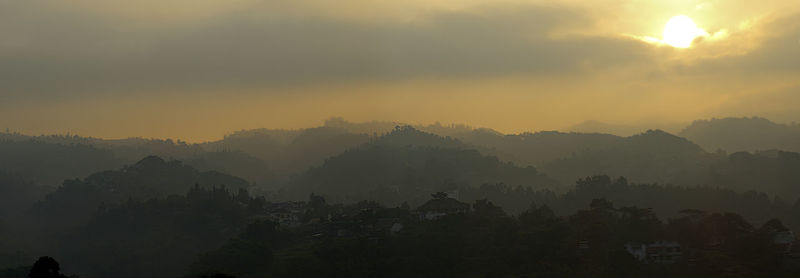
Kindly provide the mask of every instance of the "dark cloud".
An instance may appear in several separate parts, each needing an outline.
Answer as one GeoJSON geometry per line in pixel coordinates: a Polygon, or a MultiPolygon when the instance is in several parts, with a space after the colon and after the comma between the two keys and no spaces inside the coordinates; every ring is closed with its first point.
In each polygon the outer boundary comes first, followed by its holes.
{"type": "Polygon", "coordinates": [[[557,30],[592,25],[592,18],[581,10],[544,6],[525,5],[500,9],[492,8],[435,14],[419,22],[402,24],[395,22],[369,23],[322,17],[273,19],[260,10],[230,14],[187,27],[131,28],[113,18],[72,18],[51,15],[46,24],[23,20],[31,32],[24,46],[0,46],[0,88],[4,97],[25,96],[69,97],[78,94],[109,94],[117,92],[154,91],[165,89],[208,89],[230,87],[288,86],[329,82],[391,81],[419,78],[468,78],[526,74],[580,74],[587,70],[605,68],[648,60],[648,47],[642,43],[621,37],[551,36],[557,30]]]}

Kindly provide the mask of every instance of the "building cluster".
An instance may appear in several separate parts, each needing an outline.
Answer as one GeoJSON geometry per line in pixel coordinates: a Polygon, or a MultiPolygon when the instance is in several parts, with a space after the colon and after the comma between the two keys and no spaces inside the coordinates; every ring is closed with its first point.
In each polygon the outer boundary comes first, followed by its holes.
{"type": "Polygon", "coordinates": [[[438,197],[440,198],[435,198],[425,203],[416,210],[416,213],[420,220],[435,220],[448,215],[459,214],[468,212],[470,208],[469,204],[461,202],[454,198],[448,197],[438,197]]]}
{"type": "Polygon", "coordinates": [[[455,198],[458,194],[450,193],[434,193],[434,198],[414,210],[406,208],[383,208],[379,206],[368,204],[361,206],[326,205],[324,211],[315,210],[308,202],[293,202],[269,203],[264,206],[265,213],[257,218],[267,220],[274,222],[282,229],[296,229],[313,230],[312,234],[316,236],[378,238],[395,235],[403,229],[405,221],[432,221],[448,215],[467,213],[470,209],[470,205],[459,201],[455,198]]]}
{"type": "Polygon", "coordinates": [[[282,203],[270,203],[266,205],[265,209],[267,212],[267,219],[277,224],[281,227],[288,228],[292,228],[297,227],[303,224],[300,218],[304,215],[306,208],[306,202],[284,202],[282,203]]]}
{"type": "Polygon", "coordinates": [[[675,241],[658,241],[651,243],[629,243],[625,245],[626,251],[632,255],[636,259],[640,262],[662,264],[671,264],[680,261],[683,257],[683,251],[680,244],[675,241]]]}

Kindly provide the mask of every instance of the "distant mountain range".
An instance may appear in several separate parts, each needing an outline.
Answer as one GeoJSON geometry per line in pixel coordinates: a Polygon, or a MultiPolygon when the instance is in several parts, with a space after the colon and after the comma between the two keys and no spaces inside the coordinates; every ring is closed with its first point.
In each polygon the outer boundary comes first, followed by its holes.
{"type": "Polygon", "coordinates": [[[598,133],[611,134],[621,136],[631,136],[653,129],[660,129],[672,133],[676,133],[686,126],[682,123],[660,124],[640,124],[636,125],[630,124],[615,124],[589,120],[590,121],[585,121],[567,128],[568,131],[583,133],[598,133]]]}
{"type": "Polygon", "coordinates": [[[719,149],[730,152],[747,151],[782,150],[796,152],[800,152],[800,125],[795,123],[787,124],[774,123],[764,118],[755,117],[751,118],[727,118],[695,121],[677,134],[695,142],[707,150],[712,151],[719,149]]]}
{"type": "Polygon", "coordinates": [[[296,198],[301,198],[313,192],[324,194],[339,201],[375,200],[394,205],[407,201],[417,204],[430,198],[430,194],[439,191],[449,191],[461,188],[475,188],[483,184],[506,183],[531,187],[537,189],[563,190],[558,182],[539,172],[534,167],[520,167],[513,164],[501,161],[496,157],[484,155],[456,139],[446,138],[417,130],[409,126],[396,128],[393,132],[328,159],[319,167],[314,167],[298,177],[285,189],[296,198]]]}
{"type": "Polygon", "coordinates": [[[295,194],[311,190],[341,192],[337,187],[359,184],[372,188],[390,187],[405,181],[390,176],[409,169],[428,175],[438,175],[439,181],[425,181],[427,190],[441,189],[445,181],[477,186],[484,182],[504,182],[514,185],[527,185],[543,188],[564,188],[580,178],[600,174],[626,177],[634,182],[691,185],[716,185],[744,190],[755,189],[776,193],[795,193],[788,184],[800,170],[795,168],[791,153],[800,151],[800,126],[793,124],[778,124],[762,118],[731,118],[696,121],[676,135],[660,130],[647,130],[632,136],[622,136],[600,133],[542,131],[533,133],[505,134],[487,128],[474,128],[463,125],[421,125],[411,126],[393,122],[350,123],[340,118],[332,118],[322,127],[293,130],[258,129],[235,132],[218,141],[195,144],[180,141],[138,138],[111,140],[73,136],[30,136],[13,133],[0,133],[0,171],[21,181],[53,188],[64,180],[86,177],[93,173],[122,168],[140,163],[140,159],[153,155],[169,160],[180,160],[185,165],[203,171],[214,171],[244,179],[260,192],[295,194]],[[749,167],[764,169],[744,183],[729,179],[741,165],[741,161],[758,164],[749,167]],[[359,169],[383,164],[390,163],[381,182],[367,178],[372,172],[360,173],[359,169]],[[364,175],[360,181],[335,181],[327,169],[339,169],[353,176],[364,175]],[[454,167],[442,173],[431,174],[428,160],[436,160],[454,167]],[[769,177],[768,167],[760,165],[774,165],[782,178],[769,177]],[[739,151],[749,151],[753,159],[743,161],[739,151]],[[336,165],[361,165],[353,169],[336,165]],[[303,190],[296,190],[292,186],[306,186],[303,190]],[[483,165],[479,170],[470,161],[483,165]],[[758,180],[771,181],[766,185],[758,180]]]}

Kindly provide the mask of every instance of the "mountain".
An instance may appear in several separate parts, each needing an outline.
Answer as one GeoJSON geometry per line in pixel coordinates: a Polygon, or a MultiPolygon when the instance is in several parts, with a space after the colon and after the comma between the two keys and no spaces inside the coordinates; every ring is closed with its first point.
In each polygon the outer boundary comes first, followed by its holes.
{"type": "Polygon", "coordinates": [[[423,131],[411,126],[396,126],[392,132],[377,138],[371,142],[374,145],[381,145],[401,147],[405,146],[412,147],[452,148],[453,149],[472,149],[475,148],[463,143],[457,139],[449,137],[445,137],[432,133],[423,131]]]}
{"type": "Polygon", "coordinates": [[[711,167],[708,180],[709,185],[733,189],[741,192],[754,190],[767,192],[788,200],[794,200],[800,196],[800,153],[779,151],[766,151],[753,153],[743,152],[733,153],[727,158],[716,163],[711,167]]]}
{"type": "Polygon", "coordinates": [[[531,166],[539,166],[554,160],[569,157],[576,153],[588,150],[606,149],[616,147],[622,143],[623,137],[607,134],[566,133],[554,131],[544,131],[540,132],[505,135],[488,129],[479,129],[456,137],[463,142],[490,150],[497,156],[506,161],[512,161],[518,165],[531,166]]]}
{"type": "Polygon", "coordinates": [[[649,128],[638,127],[640,126],[626,125],[612,124],[596,121],[585,121],[570,127],[566,129],[573,132],[584,133],[600,133],[611,134],[619,136],[629,136],[637,134],[647,130],[649,128]]]}
{"type": "Polygon", "coordinates": [[[785,151],[800,152],[800,125],[793,123],[789,125],[776,123],[764,118],[754,117],[750,118],[727,118],[695,121],[680,132],[679,135],[695,142],[707,150],[712,151],[720,149],[730,152],[751,151],[758,151],[776,149],[785,151]]]}
{"type": "Polygon", "coordinates": [[[636,182],[653,183],[678,183],[689,182],[698,180],[697,175],[704,172],[711,160],[712,155],[705,152],[702,148],[686,139],[658,130],[651,130],[638,135],[623,138],[608,145],[604,148],[587,149],[569,157],[557,159],[542,166],[542,171],[562,182],[574,181],[583,177],[601,174],[607,174],[613,176],[624,176],[636,182]]]}
{"type": "Polygon", "coordinates": [[[94,172],[122,166],[125,162],[111,151],[80,143],[60,143],[43,141],[27,138],[20,140],[0,140],[0,170],[16,175],[20,179],[53,186],[60,184],[65,179],[71,179],[88,175],[94,172]]]}
{"type": "Polygon", "coordinates": [[[341,117],[332,117],[325,121],[323,127],[335,128],[338,129],[345,130],[350,133],[359,134],[383,134],[391,132],[396,126],[407,125],[399,122],[379,121],[373,121],[357,123],[347,121],[341,117]]]}
{"type": "Polygon", "coordinates": [[[619,136],[626,136],[624,137],[635,135],[651,129],[659,129],[671,132],[677,132],[686,125],[684,124],[651,124],[643,125],[645,124],[634,125],[614,124],[597,121],[590,120],[568,127],[567,130],[569,131],[581,133],[598,133],[611,134],[619,136]]]}
{"type": "Polygon", "coordinates": [[[99,171],[115,169],[119,168],[126,164],[132,164],[147,156],[153,155],[175,159],[185,159],[197,156],[205,151],[199,145],[191,144],[181,141],[136,138],[118,139],[109,140],[71,135],[51,135],[31,136],[8,132],[0,134],[0,170],[11,172],[26,180],[46,185],[55,186],[60,184],[66,179],[73,179],[86,176],[99,171]]]}
{"type": "Polygon", "coordinates": [[[133,165],[124,167],[119,170],[98,172],[87,177],[81,182],[87,185],[93,186],[123,198],[145,199],[183,193],[196,184],[207,187],[216,186],[224,186],[234,190],[251,186],[248,182],[240,178],[215,171],[199,171],[176,160],[168,161],[156,156],[148,156],[133,165]]]}
{"type": "Polygon", "coordinates": [[[269,165],[273,174],[284,177],[301,172],[312,166],[320,165],[326,158],[343,152],[348,149],[369,141],[369,134],[352,133],[343,128],[324,126],[320,127],[295,130],[270,130],[266,129],[242,131],[226,136],[223,140],[201,144],[202,149],[212,152],[241,152],[259,159],[269,165]]]}
{"type": "Polygon", "coordinates": [[[304,130],[286,146],[282,157],[275,163],[280,163],[291,173],[296,173],[301,172],[311,167],[320,165],[329,157],[340,154],[349,149],[369,141],[370,137],[366,134],[359,134],[351,133],[343,129],[328,127],[318,127],[304,130]]]}
{"type": "Polygon", "coordinates": [[[278,156],[283,148],[289,144],[302,131],[298,130],[282,130],[256,129],[254,130],[242,130],[226,136],[221,140],[217,141],[208,142],[200,144],[201,148],[207,151],[220,152],[240,151],[260,159],[265,160],[278,156]]]}
{"type": "Polygon", "coordinates": [[[319,167],[312,168],[292,181],[287,187],[284,193],[288,197],[297,199],[304,198],[311,193],[322,194],[334,200],[346,202],[365,199],[378,201],[389,204],[398,204],[403,201],[416,202],[427,200],[430,194],[436,192],[476,187],[486,183],[505,183],[543,189],[559,189],[559,184],[531,167],[518,167],[511,163],[501,161],[495,157],[483,155],[475,150],[464,148],[464,144],[454,140],[419,131],[410,127],[400,127],[391,133],[365,144],[328,159],[319,167]]]}
{"type": "Polygon", "coordinates": [[[8,172],[0,171],[0,224],[11,218],[15,217],[29,208],[38,200],[40,200],[51,188],[24,181],[24,180],[8,172]]]}
{"type": "Polygon", "coordinates": [[[33,136],[16,133],[6,132],[0,132],[0,141],[23,142],[34,142],[58,145],[71,146],[90,146],[96,149],[109,151],[114,154],[116,158],[126,163],[134,163],[143,157],[150,155],[156,155],[169,158],[180,159],[191,156],[203,151],[198,144],[189,144],[184,141],[168,139],[148,139],[135,137],[122,139],[103,139],[91,137],[84,137],[76,135],[45,135],[33,136]]]}
{"type": "MultiPolygon", "coordinates": [[[[259,130],[257,131],[245,131],[227,136],[224,140],[201,144],[189,144],[180,140],[131,138],[110,140],[70,135],[50,135],[32,136],[15,133],[0,133],[0,172],[6,172],[26,181],[55,188],[65,180],[89,176],[94,173],[121,168],[127,164],[136,164],[142,157],[155,156],[181,160],[188,165],[204,171],[216,171],[242,177],[262,185],[276,184],[289,173],[277,172],[274,165],[285,165],[284,160],[285,156],[296,157],[284,151],[288,146],[302,131],[259,130]],[[261,158],[269,158],[269,162],[261,158]]],[[[331,153],[321,153],[314,161],[321,161],[331,153]]],[[[329,139],[321,136],[320,140],[329,139]]]]}
{"type": "Polygon", "coordinates": [[[211,151],[201,153],[190,158],[185,159],[184,163],[200,171],[214,171],[242,178],[255,183],[260,186],[272,187],[276,184],[280,183],[280,178],[275,172],[270,164],[263,160],[241,151],[211,151]]]}
{"type": "MultiPolygon", "coordinates": [[[[623,175],[636,182],[678,184],[690,186],[717,183],[715,171],[729,168],[729,157],[723,152],[708,153],[704,150],[727,149],[763,150],[757,156],[763,156],[766,150],[791,152],[799,137],[798,126],[777,124],[761,118],[733,118],[696,121],[681,132],[686,139],[661,131],[648,131],[641,134],[625,137],[609,134],[548,131],[516,134],[504,134],[491,129],[439,124],[410,126],[394,122],[376,122],[354,123],[331,117],[322,127],[291,130],[269,129],[242,130],[226,136],[222,140],[191,145],[181,141],[136,138],[109,140],[68,135],[60,136],[28,136],[15,133],[0,133],[0,169],[32,183],[48,185],[60,184],[63,180],[87,176],[92,173],[119,168],[126,164],[135,164],[142,157],[152,155],[184,161],[184,165],[203,171],[214,171],[243,178],[258,185],[261,193],[269,194],[296,181],[295,176],[305,176],[310,168],[321,168],[330,158],[367,146],[387,146],[397,149],[441,149],[477,152],[481,156],[495,157],[500,162],[509,162],[519,167],[531,166],[564,184],[570,184],[579,178],[598,174],[623,175]]],[[[719,185],[727,188],[760,189],[771,192],[792,192],[780,184],[760,185],[752,180],[746,183],[729,181],[719,185]]],[[[792,164],[785,161],[775,163],[792,164]]]]}
{"type": "Polygon", "coordinates": [[[455,124],[443,125],[438,122],[429,125],[419,124],[414,125],[406,123],[389,121],[373,121],[356,123],[354,122],[349,122],[340,117],[333,117],[325,121],[324,126],[325,127],[337,128],[346,130],[351,133],[360,134],[381,135],[390,133],[397,127],[410,126],[418,130],[431,133],[445,137],[449,136],[454,137],[458,135],[472,131],[475,128],[462,124],[455,124]]]}
{"type": "Polygon", "coordinates": [[[33,212],[34,218],[42,224],[57,227],[75,227],[83,223],[101,206],[122,203],[130,201],[142,201],[154,198],[185,194],[188,190],[198,185],[203,188],[224,187],[233,190],[245,189],[251,186],[248,182],[240,178],[213,171],[199,171],[178,161],[167,161],[155,156],[149,156],[132,165],[116,170],[103,171],[90,175],[84,179],[65,180],[62,186],[57,189],[35,205],[33,212]]]}

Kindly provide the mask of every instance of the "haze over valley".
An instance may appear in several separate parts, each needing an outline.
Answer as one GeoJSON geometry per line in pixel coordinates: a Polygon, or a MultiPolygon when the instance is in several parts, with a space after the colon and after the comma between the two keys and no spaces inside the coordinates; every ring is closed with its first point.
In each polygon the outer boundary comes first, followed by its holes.
{"type": "Polygon", "coordinates": [[[795,0],[728,1],[716,0],[456,0],[269,0],[69,0],[0,0],[0,278],[77,278],[444,277],[796,277],[800,270],[800,77],[800,4],[795,0]]]}

